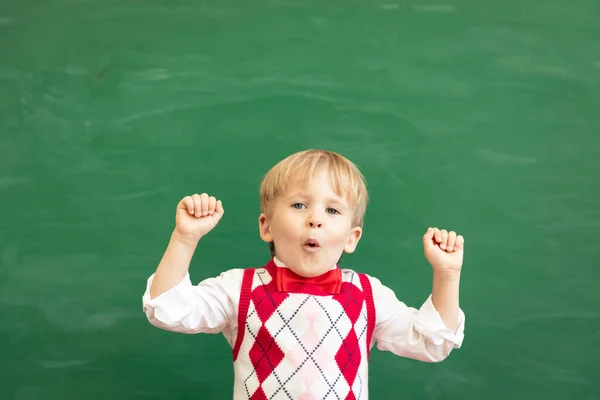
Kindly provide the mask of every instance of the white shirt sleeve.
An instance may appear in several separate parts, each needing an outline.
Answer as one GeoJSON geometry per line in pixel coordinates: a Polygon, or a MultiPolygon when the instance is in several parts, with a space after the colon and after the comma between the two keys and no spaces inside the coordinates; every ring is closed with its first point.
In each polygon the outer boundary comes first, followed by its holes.
{"type": "Polygon", "coordinates": [[[189,273],[174,287],[155,298],[151,298],[149,291],[154,278],[154,274],[148,278],[145,292],[142,299],[144,311],[150,323],[156,327],[170,331],[189,334],[196,333],[223,333],[228,342],[233,346],[237,333],[237,313],[243,275],[243,269],[234,269],[223,272],[217,277],[208,278],[197,285],[191,283],[189,273]]]}
{"type": "Polygon", "coordinates": [[[377,342],[377,349],[384,351],[389,351],[399,356],[427,362],[438,362],[444,360],[454,348],[460,348],[464,337],[464,327],[465,317],[463,311],[459,309],[459,323],[455,332],[446,327],[438,312],[433,305],[430,295],[420,309],[409,307],[397,299],[393,291],[384,285],[377,279],[369,276],[372,288],[376,317],[376,323],[373,334],[373,343],[377,342]]]}

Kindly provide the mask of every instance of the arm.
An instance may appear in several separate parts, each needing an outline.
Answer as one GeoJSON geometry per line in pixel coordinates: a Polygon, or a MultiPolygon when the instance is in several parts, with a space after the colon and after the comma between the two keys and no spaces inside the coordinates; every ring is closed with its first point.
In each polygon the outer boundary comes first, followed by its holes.
{"type": "Polygon", "coordinates": [[[218,276],[206,279],[193,286],[188,273],[172,288],[156,297],[151,296],[150,291],[156,279],[156,273],[149,277],[143,297],[143,309],[149,322],[156,327],[169,331],[189,334],[200,333],[209,333],[213,334],[221,332],[232,345],[237,327],[237,312],[243,274],[243,269],[232,269],[222,273],[218,276]]]}
{"type": "Polygon", "coordinates": [[[150,294],[151,298],[155,298],[166,292],[177,285],[188,273],[189,266],[193,255],[197,246],[198,241],[182,236],[176,229],[172,234],[167,248],[158,266],[152,281],[150,289],[150,294]]]}
{"type": "Polygon", "coordinates": [[[200,239],[216,226],[224,213],[222,204],[213,197],[204,193],[200,195],[187,196],[178,203],[176,211],[176,227],[171,236],[169,244],[157,268],[150,291],[151,297],[156,297],[172,288],[184,278],[188,272],[191,260],[200,239]]]}
{"type": "Polygon", "coordinates": [[[442,361],[448,356],[452,349],[461,347],[464,336],[464,314],[459,307],[459,292],[460,272],[462,267],[464,238],[453,233],[430,227],[423,237],[425,255],[433,269],[433,281],[432,294],[419,310],[407,306],[396,298],[393,292],[376,280],[372,281],[377,320],[373,336],[378,342],[378,349],[390,351],[398,355],[430,362],[442,361]]]}
{"type": "Polygon", "coordinates": [[[185,197],[178,205],[176,220],[177,226],[172,234],[167,248],[154,274],[148,279],[146,291],[143,297],[143,307],[148,319],[153,325],[168,330],[186,333],[196,333],[200,332],[213,333],[219,332],[226,328],[237,309],[241,284],[242,270],[234,270],[228,271],[215,278],[207,279],[196,286],[192,286],[188,271],[191,260],[200,239],[216,226],[223,213],[222,205],[213,197],[204,194],[185,197]]]}
{"type": "Polygon", "coordinates": [[[432,300],[434,306],[439,311],[440,315],[446,326],[453,330],[457,328],[459,309],[459,288],[461,272],[463,262],[464,242],[464,238],[453,231],[440,230],[437,228],[429,228],[423,237],[424,252],[433,269],[433,277],[432,300]]]}
{"type": "Polygon", "coordinates": [[[369,277],[371,283],[376,314],[376,322],[373,334],[373,342],[377,344],[378,350],[389,351],[397,355],[426,362],[438,362],[444,360],[454,348],[459,348],[462,344],[464,333],[464,314],[459,308],[458,313],[456,328],[452,329],[445,324],[432,301],[432,295],[427,299],[419,309],[409,306],[398,300],[393,291],[384,285],[376,278],[369,277]]]}
{"type": "Polygon", "coordinates": [[[455,275],[451,274],[449,275],[441,273],[434,273],[431,299],[435,308],[439,313],[444,324],[454,332],[458,326],[459,320],[459,294],[460,274],[455,275]]]}

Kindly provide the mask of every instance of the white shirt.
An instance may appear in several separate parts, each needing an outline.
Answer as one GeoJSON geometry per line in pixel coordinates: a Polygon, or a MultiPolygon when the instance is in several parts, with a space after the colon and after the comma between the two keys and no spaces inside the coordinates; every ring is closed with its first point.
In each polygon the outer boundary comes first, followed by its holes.
{"type": "MultiPolygon", "coordinates": [[[[178,284],[168,291],[152,299],[149,292],[154,277],[154,273],[148,278],[145,292],[142,299],[144,312],[152,325],[165,330],[182,333],[222,333],[232,348],[235,344],[238,326],[237,313],[244,269],[230,269],[216,277],[208,278],[196,285],[192,285],[189,273],[178,284]]],[[[438,362],[444,360],[454,348],[459,348],[463,342],[465,314],[459,309],[459,323],[455,333],[446,327],[429,296],[419,309],[408,306],[397,299],[393,291],[384,285],[376,278],[367,275],[371,283],[376,316],[376,322],[371,345],[376,344],[379,350],[388,351],[400,356],[428,362],[438,362]]],[[[287,267],[275,258],[274,260],[278,267],[287,267]]]]}

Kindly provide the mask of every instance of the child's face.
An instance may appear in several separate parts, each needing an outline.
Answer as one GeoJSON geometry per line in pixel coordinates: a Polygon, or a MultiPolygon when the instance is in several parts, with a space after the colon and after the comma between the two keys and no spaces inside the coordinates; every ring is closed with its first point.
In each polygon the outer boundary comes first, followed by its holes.
{"type": "Polygon", "coordinates": [[[307,277],[317,276],[326,272],[335,265],[344,251],[350,253],[354,251],[362,233],[361,227],[352,227],[352,209],[345,196],[339,197],[331,186],[327,170],[315,174],[312,180],[303,186],[300,182],[292,182],[287,191],[276,199],[270,220],[262,213],[259,219],[261,238],[267,242],[274,242],[277,258],[298,274],[307,277]]]}

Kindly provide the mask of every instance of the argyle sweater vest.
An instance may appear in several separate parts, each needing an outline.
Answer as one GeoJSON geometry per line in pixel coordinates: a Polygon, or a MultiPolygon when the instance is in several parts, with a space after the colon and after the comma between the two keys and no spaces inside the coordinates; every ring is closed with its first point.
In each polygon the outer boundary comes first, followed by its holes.
{"type": "Polygon", "coordinates": [[[287,399],[291,400],[326,399],[368,399],[368,363],[371,339],[375,322],[375,312],[370,283],[366,276],[350,270],[343,270],[341,292],[335,295],[325,294],[309,287],[294,293],[278,292],[274,281],[276,266],[272,259],[264,268],[245,270],[242,285],[238,314],[239,323],[237,339],[233,350],[234,380],[234,399],[287,399]]]}

